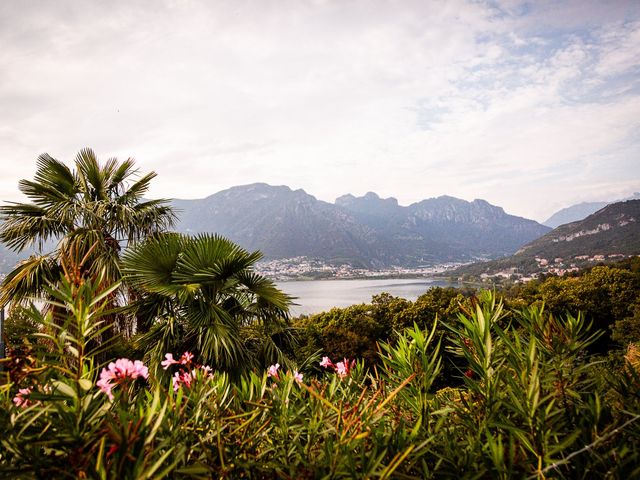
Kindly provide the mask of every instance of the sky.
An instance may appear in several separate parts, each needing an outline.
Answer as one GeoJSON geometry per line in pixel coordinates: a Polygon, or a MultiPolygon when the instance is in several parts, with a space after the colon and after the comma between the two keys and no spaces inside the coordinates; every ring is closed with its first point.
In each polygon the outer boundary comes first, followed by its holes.
{"type": "Polygon", "coordinates": [[[134,157],[141,172],[156,171],[149,197],[202,198],[231,186],[260,182],[299,188],[327,202],[349,192],[358,196],[370,191],[397,198],[402,205],[445,194],[469,200],[481,197],[513,214],[542,221],[559,209],[578,202],[620,199],[640,190],[640,1],[627,1],[460,1],[241,0],[223,1],[36,1],[0,2],[0,201],[19,201],[18,179],[33,177],[38,155],[45,152],[70,164],[81,147],[92,147],[100,159],[134,157]]]}

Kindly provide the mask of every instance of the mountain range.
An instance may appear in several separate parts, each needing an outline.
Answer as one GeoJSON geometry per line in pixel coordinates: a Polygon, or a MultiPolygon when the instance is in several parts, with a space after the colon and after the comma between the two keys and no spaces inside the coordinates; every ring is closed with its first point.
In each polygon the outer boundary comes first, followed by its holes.
{"type": "Polygon", "coordinates": [[[582,220],[565,224],[523,246],[513,255],[502,259],[465,266],[458,269],[455,274],[468,274],[476,276],[484,274],[489,275],[512,270],[516,273],[523,274],[548,271],[555,272],[584,266],[593,262],[640,254],[640,200],[630,200],[609,204],[582,220]]]}
{"type": "Polygon", "coordinates": [[[176,229],[187,233],[214,232],[224,235],[250,250],[261,250],[267,259],[288,258],[300,256],[320,258],[331,263],[346,263],[366,267],[431,265],[438,263],[497,258],[513,253],[524,244],[547,233],[550,229],[534,221],[507,214],[504,210],[483,200],[467,201],[447,196],[426,199],[407,206],[400,206],[395,198],[381,198],[372,191],[359,198],[349,194],[338,198],[334,203],[321,201],[301,190],[293,190],[288,187],[258,183],[229,188],[203,199],[172,201],[180,220],[176,229]]]}
{"type": "MultiPolygon", "coordinates": [[[[489,268],[526,264],[533,268],[536,256],[559,257],[606,253],[640,253],[636,246],[639,233],[631,228],[619,232],[634,231],[630,237],[618,236],[618,222],[636,225],[635,220],[616,220],[608,217],[615,214],[620,204],[592,203],[575,205],[557,212],[546,222],[552,225],[577,216],[588,215],[590,210],[601,207],[598,212],[579,222],[569,222],[550,232],[551,228],[528,219],[507,214],[502,208],[479,199],[467,201],[449,196],[430,198],[405,206],[400,205],[395,198],[381,198],[372,191],[360,197],[349,194],[341,196],[332,203],[319,200],[300,189],[256,183],[229,188],[202,199],[171,200],[179,219],[176,229],[185,233],[214,232],[227,237],[248,249],[262,251],[267,259],[306,257],[320,259],[333,264],[348,263],[355,267],[374,268],[390,266],[415,267],[442,263],[503,259],[496,262],[484,262],[469,269],[485,272],[489,268]]],[[[25,258],[28,254],[17,255],[0,244],[0,272],[8,272],[19,258],[25,258]]],[[[640,215],[626,210],[617,213],[637,219],[640,215]]],[[[626,209],[633,209],[636,203],[626,201],[626,209]]]]}

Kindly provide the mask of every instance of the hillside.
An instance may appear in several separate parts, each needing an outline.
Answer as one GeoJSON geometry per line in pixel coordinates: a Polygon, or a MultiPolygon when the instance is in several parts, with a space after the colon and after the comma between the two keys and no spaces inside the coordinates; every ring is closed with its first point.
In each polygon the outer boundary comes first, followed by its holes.
{"type": "MultiPolygon", "coordinates": [[[[355,267],[376,268],[391,266],[413,267],[445,263],[499,258],[513,253],[524,244],[548,232],[549,228],[530,220],[506,214],[502,208],[481,200],[467,201],[448,196],[426,199],[404,207],[393,198],[383,199],[371,192],[361,197],[344,195],[332,203],[322,201],[300,189],[256,183],[227,189],[202,199],[171,201],[180,218],[176,230],[187,233],[214,232],[227,237],[248,249],[262,251],[267,259],[282,259],[298,257],[314,258],[336,265],[348,263],[355,267]]],[[[6,249],[0,251],[0,271],[8,272],[19,257],[6,249]]]]}
{"type": "Polygon", "coordinates": [[[456,274],[483,275],[494,275],[500,272],[504,274],[513,273],[525,275],[544,272],[561,273],[595,262],[640,254],[640,200],[629,200],[610,204],[583,220],[563,225],[524,246],[513,255],[504,259],[465,266],[455,271],[456,274]]]}
{"type": "Polygon", "coordinates": [[[609,202],[582,202],[582,203],[570,206],[562,209],[556,212],[542,223],[551,228],[556,228],[562,225],[582,220],[606,206],[609,202]]]}
{"type": "MultiPolygon", "coordinates": [[[[615,201],[611,202],[584,202],[561,209],[549,217],[543,224],[552,228],[556,228],[562,225],[585,219],[588,216],[594,213],[608,205],[617,202],[615,201]]],[[[632,196],[617,201],[624,201],[638,199],[640,198],[640,192],[635,192],[632,196]]]]}
{"type": "Polygon", "coordinates": [[[302,190],[292,190],[285,186],[271,186],[264,183],[230,188],[201,200],[175,200],[174,205],[180,212],[179,230],[187,232],[217,232],[230,238],[247,248],[261,250],[267,258],[316,257],[332,262],[348,262],[370,267],[390,265],[410,266],[486,258],[497,258],[514,252],[525,243],[546,233],[549,229],[533,221],[506,214],[503,209],[481,200],[470,202],[446,196],[424,200],[408,206],[400,206],[395,198],[383,199],[371,192],[362,197],[347,195],[338,198],[334,204],[318,200],[302,190]]]}
{"type": "Polygon", "coordinates": [[[397,263],[419,263],[430,259],[437,260],[463,261],[479,258],[495,258],[512,253],[525,243],[546,233],[549,229],[531,220],[506,214],[502,208],[494,206],[483,200],[467,201],[448,196],[426,199],[405,207],[399,206],[395,198],[381,199],[374,193],[370,192],[362,197],[346,195],[337,199],[335,204],[347,210],[360,222],[375,231],[390,252],[395,252],[397,263]]]}
{"type": "Polygon", "coordinates": [[[325,202],[319,201],[302,190],[292,190],[285,186],[276,187],[263,184],[253,184],[228,189],[200,200],[176,200],[172,203],[178,211],[179,221],[177,229],[186,233],[214,232],[224,235],[250,250],[261,250],[267,258],[287,258],[300,256],[319,257],[335,262],[349,261],[368,266],[384,260],[383,252],[378,250],[377,238],[370,229],[359,223],[345,211],[325,202]]]}

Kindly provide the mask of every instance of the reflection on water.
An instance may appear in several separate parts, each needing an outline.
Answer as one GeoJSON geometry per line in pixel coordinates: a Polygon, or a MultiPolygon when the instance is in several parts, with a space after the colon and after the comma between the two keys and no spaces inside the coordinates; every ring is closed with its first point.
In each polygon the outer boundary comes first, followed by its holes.
{"type": "Polygon", "coordinates": [[[344,307],[361,303],[369,303],[372,296],[384,292],[410,300],[414,300],[429,289],[435,286],[446,286],[450,284],[446,281],[426,278],[424,279],[376,279],[348,280],[328,280],[276,282],[276,285],[284,292],[297,298],[292,309],[292,315],[309,314],[326,311],[334,307],[344,307]]]}

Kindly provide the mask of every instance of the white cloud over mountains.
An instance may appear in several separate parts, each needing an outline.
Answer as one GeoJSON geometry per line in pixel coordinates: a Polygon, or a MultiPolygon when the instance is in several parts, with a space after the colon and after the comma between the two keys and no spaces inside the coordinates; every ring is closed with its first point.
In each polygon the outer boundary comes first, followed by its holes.
{"type": "Polygon", "coordinates": [[[619,198],[640,187],[640,5],[636,2],[558,2],[367,1],[97,2],[25,2],[0,4],[0,158],[0,199],[17,199],[17,179],[32,176],[37,155],[43,151],[69,161],[81,147],[92,146],[101,158],[134,156],[142,169],[158,171],[152,194],[188,198],[201,197],[233,185],[260,181],[300,188],[326,201],[345,193],[361,194],[372,189],[382,196],[396,196],[402,204],[445,193],[467,199],[484,198],[512,213],[542,220],[556,209],[578,201],[619,198]]]}

